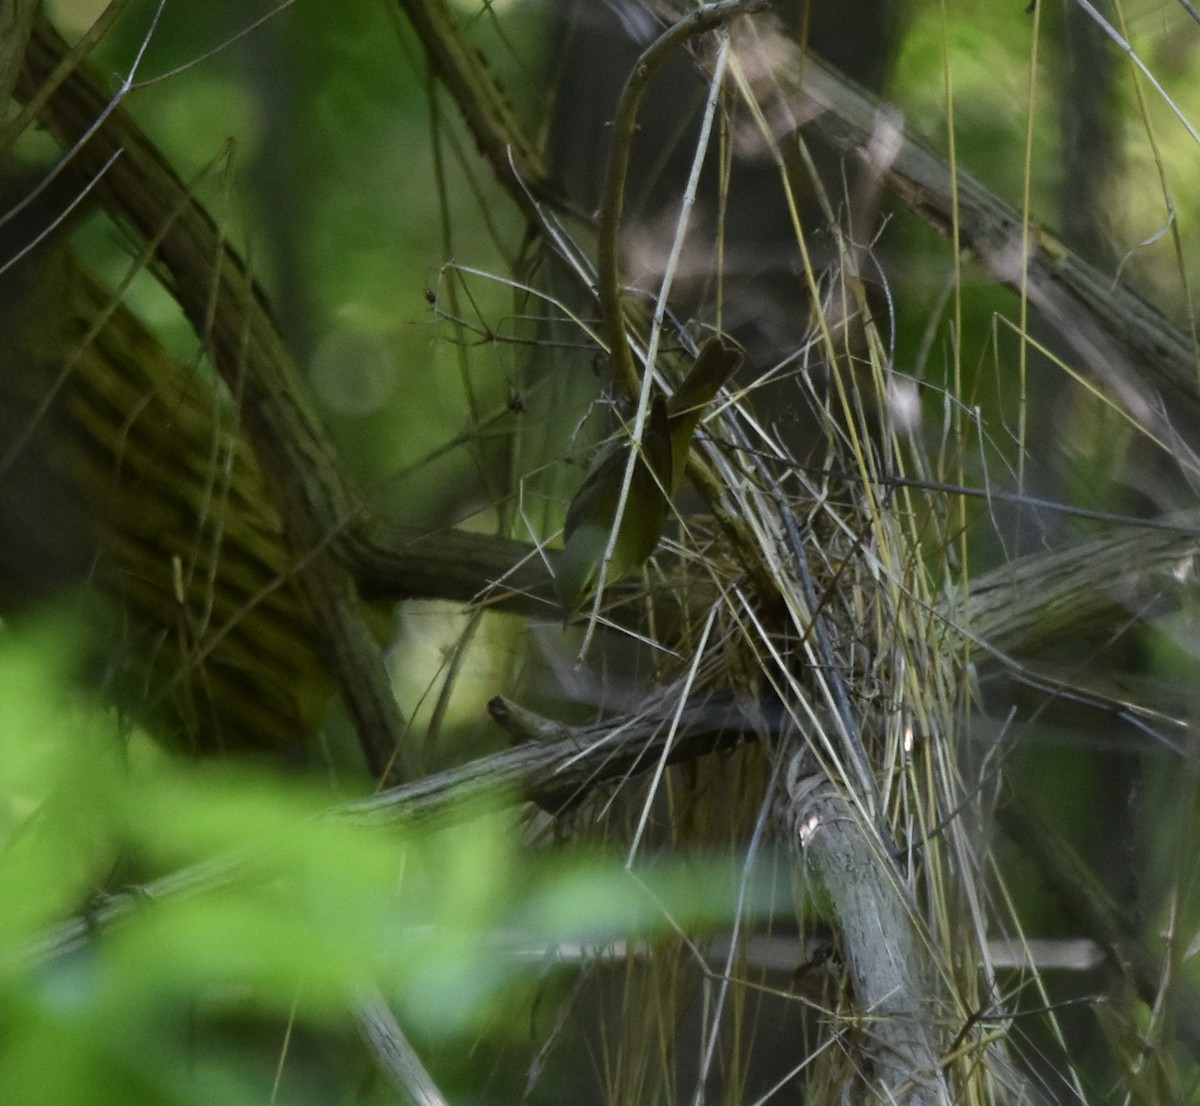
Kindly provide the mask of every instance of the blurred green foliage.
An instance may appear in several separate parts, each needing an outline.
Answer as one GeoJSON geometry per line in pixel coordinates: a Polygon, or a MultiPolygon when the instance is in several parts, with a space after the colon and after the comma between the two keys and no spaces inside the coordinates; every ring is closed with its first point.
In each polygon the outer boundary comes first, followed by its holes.
{"type": "MultiPolygon", "coordinates": [[[[191,765],[126,746],[109,716],[92,711],[71,690],[70,674],[77,661],[69,619],[61,618],[0,635],[0,955],[0,1102],[49,1103],[262,1102],[264,1071],[312,1063],[306,1043],[287,1047],[284,1032],[351,1034],[354,1002],[379,987],[408,1030],[440,1044],[472,1039],[489,1024],[508,1034],[559,945],[600,945],[636,934],[647,939],[729,923],[739,887],[734,869],[716,863],[668,864],[633,873],[604,853],[533,857],[519,846],[518,825],[506,807],[454,812],[435,829],[364,828],[327,813],[328,800],[318,786],[228,767],[191,765]],[[73,912],[96,920],[82,940],[61,948],[44,939],[73,912]],[[130,909],[101,925],[105,887],[122,886],[136,880],[130,909]],[[266,1057],[242,1055],[252,1027],[267,1035],[266,1057]],[[200,872],[187,890],[153,880],[200,872]],[[242,1027],[232,1040],[214,1030],[233,1022],[242,1027]],[[217,873],[202,867],[215,858],[231,864],[217,873]]],[[[767,899],[753,886],[746,906],[761,911],[767,899]]],[[[316,1101],[300,1093],[276,1101],[316,1101]]],[[[470,1047],[456,1053],[469,1064],[470,1047]]]]}

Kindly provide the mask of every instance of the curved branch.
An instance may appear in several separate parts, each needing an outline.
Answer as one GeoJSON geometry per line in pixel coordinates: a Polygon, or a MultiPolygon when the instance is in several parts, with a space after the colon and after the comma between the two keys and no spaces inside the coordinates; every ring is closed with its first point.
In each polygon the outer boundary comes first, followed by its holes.
{"type": "Polygon", "coordinates": [[[98,181],[94,193],[109,213],[146,243],[195,332],[202,337],[231,393],[240,397],[245,428],[281,514],[292,553],[305,562],[300,575],[315,612],[323,651],[357,731],[366,761],[376,777],[389,771],[401,748],[402,723],[380,651],[355,600],[350,575],[325,551],[331,540],[360,515],[358,500],[341,476],[333,446],[306,401],[294,365],[265,308],[263,298],[245,264],[226,243],[217,224],[85,64],[60,71],[70,49],[44,17],[37,18],[15,89],[18,100],[31,101],[52,87],[38,115],[66,152],[67,170],[98,181]]]}
{"type": "Polygon", "coordinates": [[[620,226],[624,201],[624,193],[640,103],[651,81],[674,51],[689,39],[712,29],[738,15],[754,12],[765,6],[762,0],[720,0],[697,9],[671,26],[642,52],[625,84],[616,108],[600,207],[597,254],[598,296],[609,341],[615,379],[625,394],[637,395],[639,374],[634,370],[627,341],[619,271],[620,226]]]}

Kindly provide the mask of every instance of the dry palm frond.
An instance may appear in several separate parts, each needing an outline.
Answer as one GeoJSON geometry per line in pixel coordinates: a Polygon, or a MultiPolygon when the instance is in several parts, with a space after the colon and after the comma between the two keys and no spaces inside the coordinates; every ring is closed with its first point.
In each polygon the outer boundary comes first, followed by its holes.
{"type": "Polygon", "coordinates": [[[294,577],[279,517],[267,496],[258,466],[239,427],[237,409],[212,381],[172,358],[131,312],[105,291],[60,247],[28,272],[11,275],[3,350],[4,418],[10,428],[0,481],[5,503],[4,525],[23,536],[20,547],[7,544],[3,585],[9,606],[90,579],[112,606],[107,616],[125,631],[110,631],[104,663],[131,712],[149,720],[172,743],[197,750],[300,748],[309,740],[333,690],[315,643],[314,616],[294,577]],[[28,281],[30,295],[10,294],[21,279],[28,281]]]}

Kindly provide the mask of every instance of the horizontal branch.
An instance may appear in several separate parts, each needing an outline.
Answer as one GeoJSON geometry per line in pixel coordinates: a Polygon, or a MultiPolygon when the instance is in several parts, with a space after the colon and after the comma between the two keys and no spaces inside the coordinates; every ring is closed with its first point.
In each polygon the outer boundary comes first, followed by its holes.
{"type": "Polygon", "coordinates": [[[972,579],[965,605],[945,609],[945,616],[971,638],[978,663],[985,663],[991,650],[1026,656],[1042,653],[1067,641],[1098,640],[1134,619],[1176,608],[1189,592],[1194,593],[1200,544],[1200,511],[1190,511],[1105,533],[1055,551],[1028,554],[972,579]]]}
{"type": "MultiPolygon", "coordinates": [[[[685,709],[673,726],[674,705],[664,700],[661,712],[606,719],[589,725],[566,728],[566,736],[551,744],[526,743],[332,809],[328,816],[364,825],[427,825],[452,816],[480,800],[493,804],[531,802],[552,814],[563,813],[580,804],[596,787],[625,782],[663,762],[670,764],[732,748],[761,736],[759,725],[730,702],[698,704],[685,709]]],[[[47,931],[29,943],[16,960],[18,965],[39,964],[85,947],[98,933],[146,904],[172,897],[199,894],[239,879],[247,869],[247,857],[239,854],[214,858],[169,875],[137,889],[106,898],[103,906],[84,917],[72,919],[47,931]]],[[[511,704],[495,699],[488,709],[503,718],[511,704]]]]}
{"type": "MultiPolygon", "coordinates": [[[[983,667],[1000,654],[1029,656],[1083,636],[1094,638],[1128,623],[1131,617],[1176,607],[1195,580],[1194,560],[1200,552],[1200,512],[1187,512],[1154,520],[1143,520],[1055,551],[1031,553],[972,579],[965,600],[956,595],[942,601],[938,613],[966,636],[973,661],[983,667]]],[[[365,595],[374,598],[438,598],[467,603],[478,600],[496,608],[543,618],[557,614],[550,571],[559,551],[543,550],[514,540],[452,529],[430,533],[394,528],[363,551],[356,571],[365,595]]]]}
{"type": "Polygon", "coordinates": [[[545,550],[510,538],[451,528],[429,531],[396,525],[374,525],[369,534],[358,532],[338,550],[356,579],[362,598],[372,601],[419,599],[441,599],[544,618],[561,618],[550,567],[560,554],[560,550],[545,550]]]}
{"type": "MultiPolygon", "coordinates": [[[[735,746],[760,735],[755,723],[730,702],[699,704],[685,708],[672,732],[673,703],[663,700],[661,713],[648,708],[633,718],[607,719],[569,730],[564,738],[545,745],[532,741],[510,749],[340,807],[337,815],[367,824],[423,822],[460,809],[464,802],[496,795],[534,803],[551,814],[561,814],[578,805],[597,786],[629,779],[663,762],[670,764],[735,746]]],[[[508,724],[511,707],[504,699],[493,699],[488,708],[500,724],[508,724]]]]}

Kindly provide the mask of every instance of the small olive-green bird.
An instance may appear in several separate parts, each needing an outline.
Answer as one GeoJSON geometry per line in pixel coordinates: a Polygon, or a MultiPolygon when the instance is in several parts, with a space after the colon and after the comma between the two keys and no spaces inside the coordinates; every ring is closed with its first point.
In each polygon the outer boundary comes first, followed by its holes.
{"type": "MultiPolygon", "coordinates": [[[[742,362],[741,353],[714,337],[702,345],[696,363],[667,403],[661,395],[654,398],[633,469],[624,511],[611,558],[604,572],[609,583],[638,570],[652,555],[665,529],[671,500],[681,483],[693,435],[704,410],[742,362]]],[[[556,566],[555,581],[560,602],[568,618],[598,586],[601,567],[615,521],[632,443],[616,443],[602,453],[569,506],[564,526],[564,548],[556,566]]]]}

